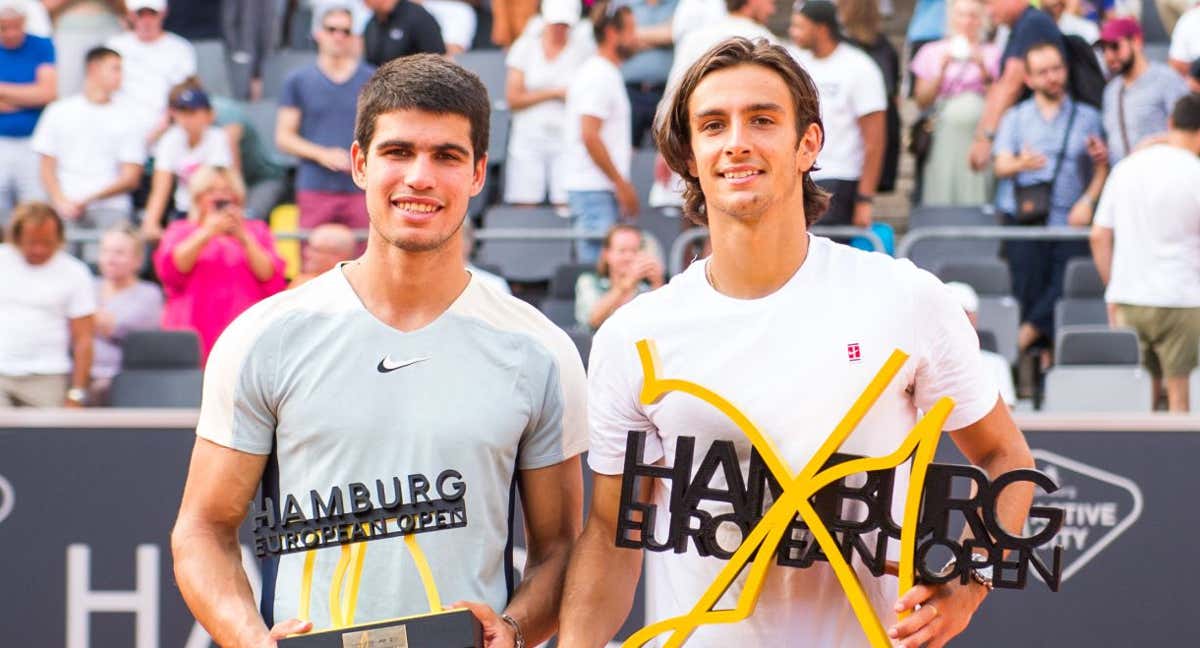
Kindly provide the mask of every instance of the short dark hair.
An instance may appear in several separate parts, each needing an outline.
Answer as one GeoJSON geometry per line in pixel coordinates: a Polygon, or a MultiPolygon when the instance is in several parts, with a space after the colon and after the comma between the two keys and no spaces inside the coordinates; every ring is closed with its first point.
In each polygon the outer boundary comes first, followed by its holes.
{"type": "Polygon", "coordinates": [[[1180,98],[1173,107],[1171,115],[1171,121],[1174,129],[1191,132],[1200,131],[1200,93],[1191,93],[1180,98]]]}
{"type": "MultiPolygon", "coordinates": [[[[757,65],[773,71],[782,78],[791,95],[795,116],[797,144],[810,125],[815,124],[821,129],[823,145],[824,134],[817,88],[812,79],[786,50],[763,39],[752,40],[738,37],[726,40],[713,47],[688,69],[666,107],[655,130],[655,140],[666,162],[684,181],[684,212],[694,223],[707,224],[704,195],[698,179],[689,175],[688,164],[692,157],[688,103],[697,86],[710,73],[740,65],[757,65]]],[[[830,200],[829,194],[820,188],[810,175],[817,169],[815,165],[802,175],[806,224],[811,226],[827,211],[830,200]]]]}
{"type": "Polygon", "coordinates": [[[598,0],[592,7],[589,15],[593,25],[593,35],[596,43],[603,43],[606,31],[610,27],[619,30],[626,24],[628,17],[632,15],[632,10],[627,4],[618,5],[612,0],[598,0]]]}
{"type": "Polygon", "coordinates": [[[111,48],[104,46],[97,46],[88,50],[84,58],[85,66],[102,59],[111,56],[120,58],[120,53],[111,48]]]}
{"type": "Polygon", "coordinates": [[[1047,49],[1053,49],[1059,56],[1062,61],[1066,64],[1066,57],[1058,44],[1047,41],[1042,41],[1033,44],[1026,50],[1022,59],[1028,71],[1029,56],[1034,52],[1047,49]]]}
{"type": "Polygon", "coordinates": [[[59,241],[64,240],[64,223],[53,207],[44,202],[30,201],[18,205],[12,210],[10,226],[11,238],[14,243],[19,243],[23,232],[26,227],[35,226],[50,220],[55,224],[59,241]]]}
{"type": "Polygon", "coordinates": [[[732,13],[736,12],[740,10],[747,4],[749,0],[725,0],[725,6],[728,13],[732,13]]]}
{"type": "Polygon", "coordinates": [[[365,150],[370,148],[378,116],[387,112],[412,109],[438,114],[455,114],[465,116],[469,122],[474,159],[478,160],[487,154],[489,136],[490,104],[487,89],[476,75],[442,56],[434,54],[417,54],[394,59],[379,67],[362,89],[358,98],[354,137],[359,146],[365,150]]]}

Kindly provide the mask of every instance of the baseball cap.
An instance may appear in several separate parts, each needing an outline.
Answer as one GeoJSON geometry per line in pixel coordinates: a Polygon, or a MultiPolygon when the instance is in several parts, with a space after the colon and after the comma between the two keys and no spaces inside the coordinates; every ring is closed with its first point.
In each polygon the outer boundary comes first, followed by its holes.
{"type": "Polygon", "coordinates": [[[1123,39],[1134,38],[1140,38],[1143,34],[1142,30],[1137,20],[1131,17],[1120,17],[1108,20],[1103,24],[1097,43],[1103,43],[1107,42],[1112,43],[1123,39]]]}
{"type": "Polygon", "coordinates": [[[170,107],[179,110],[187,110],[210,109],[211,104],[206,93],[201,90],[190,88],[181,93],[175,100],[171,102],[170,107]]]}
{"type": "Polygon", "coordinates": [[[832,34],[836,35],[840,34],[840,30],[836,6],[833,3],[826,0],[810,0],[799,5],[796,12],[804,16],[814,23],[827,26],[832,34]]]}
{"type": "Polygon", "coordinates": [[[582,9],[580,0],[543,0],[541,4],[541,16],[546,24],[566,24],[570,26],[577,24],[580,19],[582,9]]]}
{"type": "Polygon", "coordinates": [[[130,0],[125,3],[128,11],[134,13],[143,9],[148,9],[162,14],[166,8],[166,4],[165,0],[130,0]]]}

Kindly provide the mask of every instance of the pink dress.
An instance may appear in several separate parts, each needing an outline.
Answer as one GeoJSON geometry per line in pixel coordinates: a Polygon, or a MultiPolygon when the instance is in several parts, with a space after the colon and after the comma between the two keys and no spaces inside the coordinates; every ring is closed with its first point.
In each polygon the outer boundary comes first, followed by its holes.
{"type": "MultiPolygon", "coordinates": [[[[947,66],[937,98],[940,101],[947,100],[965,92],[970,92],[982,95],[986,94],[987,87],[977,65],[969,61],[953,61],[947,66]]],[[[932,79],[937,77],[943,61],[950,49],[950,39],[944,39],[922,46],[909,66],[915,76],[922,79],[932,79]]],[[[983,60],[992,78],[997,78],[1000,71],[1000,49],[990,42],[979,45],[983,60]]]]}
{"type": "Polygon", "coordinates": [[[163,329],[194,329],[200,337],[202,364],[222,331],[242,312],[264,298],[283,290],[286,284],[283,273],[285,264],[276,251],[268,227],[263,222],[247,220],[244,227],[271,257],[276,272],[266,281],[259,281],[252,272],[244,248],[231,236],[217,236],[210,240],[201,252],[192,270],[187,273],[180,272],[173,261],[173,250],[197,229],[198,225],[190,221],[176,221],[165,230],[160,244],[154,255],[154,264],[166,296],[163,317],[163,329]]]}

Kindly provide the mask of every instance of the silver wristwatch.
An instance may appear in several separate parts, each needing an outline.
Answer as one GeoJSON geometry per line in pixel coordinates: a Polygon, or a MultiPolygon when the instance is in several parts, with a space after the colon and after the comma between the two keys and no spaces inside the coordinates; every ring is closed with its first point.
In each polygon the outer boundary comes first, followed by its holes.
{"type": "MultiPolygon", "coordinates": [[[[994,589],[994,580],[993,582],[994,568],[990,563],[981,567],[972,567],[969,572],[971,579],[975,582],[985,587],[989,592],[994,589]]],[[[957,565],[957,558],[951,560],[941,569],[944,574],[957,565]]]]}
{"type": "Polygon", "coordinates": [[[66,399],[72,402],[82,404],[85,402],[87,395],[87,390],[80,387],[70,387],[66,393],[66,399]]]}

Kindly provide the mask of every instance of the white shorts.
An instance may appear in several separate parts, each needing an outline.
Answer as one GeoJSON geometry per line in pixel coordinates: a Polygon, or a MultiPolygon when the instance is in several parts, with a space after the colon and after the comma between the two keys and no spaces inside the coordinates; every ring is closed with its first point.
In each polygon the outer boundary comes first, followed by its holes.
{"type": "Polygon", "coordinates": [[[538,204],[544,202],[548,189],[551,204],[564,204],[568,201],[563,168],[563,154],[561,145],[555,149],[541,150],[537,147],[510,145],[505,163],[505,177],[504,202],[512,204],[538,204]]]}

